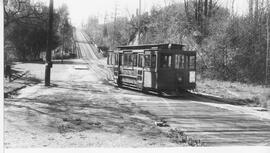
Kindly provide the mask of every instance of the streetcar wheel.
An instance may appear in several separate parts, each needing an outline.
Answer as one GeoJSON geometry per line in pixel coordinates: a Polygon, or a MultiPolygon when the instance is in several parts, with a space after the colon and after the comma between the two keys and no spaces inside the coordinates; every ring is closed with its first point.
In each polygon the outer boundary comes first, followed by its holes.
{"type": "Polygon", "coordinates": [[[147,93],[147,89],[143,88],[142,87],[142,92],[145,93],[147,93]]]}
{"type": "Polygon", "coordinates": [[[162,96],[162,91],[158,90],[157,94],[158,92],[158,96],[162,96]]]}

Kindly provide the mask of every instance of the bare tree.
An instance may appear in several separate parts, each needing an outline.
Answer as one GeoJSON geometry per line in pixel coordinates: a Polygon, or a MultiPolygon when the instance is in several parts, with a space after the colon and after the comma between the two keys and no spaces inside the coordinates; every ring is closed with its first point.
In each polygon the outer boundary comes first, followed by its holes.
{"type": "MultiPolygon", "coordinates": [[[[15,23],[25,24],[29,24],[26,22],[24,22],[24,19],[32,19],[33,21],[37,21],[37,19],[40,21],[45,22],[48,20],[44,19],[44,17],[42,11],[42,3],[37,3],[31,4],[31,1],[29,0],[4,0],[4,26],[5,28],[12,23],[17,22],[15,23]]],[[[30,23],[33,24],[35,23],[30,23]]]]}
{"type": "Polygon", "coordinates": [[[252,18],[253,18],[253,8],[254,0],[249,0],[249,17],[252,18]]]}

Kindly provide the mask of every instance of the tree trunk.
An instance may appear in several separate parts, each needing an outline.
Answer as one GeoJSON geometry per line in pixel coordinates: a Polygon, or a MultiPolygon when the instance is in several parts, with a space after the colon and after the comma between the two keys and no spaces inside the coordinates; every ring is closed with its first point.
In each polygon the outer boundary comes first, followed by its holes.
{"type": "Polygon", "coordinates": [[[231,8],[233,18],[234,16],[234,12],[235,14],[234,9],[235,0],[232,0],[232,5],[231,8]]]}
{"type": "Polygon", "coordinates": [[[190,21],[189,10],[189,4],[188,0],[184,0],[185,10],[185,12],[188,22],[190,21]]]}
{"type": "Polygon", "coordinates": [[[255,12],[254,12],[255,26],[259,25],[258,24],[259,14],[259,4],[258,0],[256,0],[255,3],[255,12]]]}
{"type": "Polygon", "coordinates": [[[209,8],[208,13],[209,19],[212,15],[212,11],[213,7],[212,4],[213,6],[212,0],[209,0],[209,8]]]}
{"type": "Polygon", "coordinates": [[[195,0],[195,19],[197,23],[198,21],[198,0],[195,0]]]}
{"type": "Polygon", "coordinates": [[[252,20],[253,17],[253,0],[249,0],[249,15],[252,20]]]}
{"type": "Polygon", "coordinates": [[[204,10],[204,14],[206,18],[208,15],[208,0],[205,0],[204,7],[205,7],[204,10]]]}
{"type": "Polygon", "coordinates": [[[269,52],[270,45],[269,47],[270,43],[269,45],[270,41],[269,43],[270,36],[269,27],[269,12],[270,14],[269,6],[270,8],[269,4],[269,0],[267,0],[266,4],[267,6],[266,5],[267,11],[267,21],[266,25],[267,23],[266,29],[267,27],[267,41],[266,56],[266,61],[265,65],[266,63],[265,69],[266,67],[265,72],[265,84],[268,85],[270,84],[269,79],[270,81],[269,77],[270,77],[269,75],[270,71],[269,73],[270,60],[269,62],[270,58],[269,60],[270,54],[270,50],[269,52]]]}

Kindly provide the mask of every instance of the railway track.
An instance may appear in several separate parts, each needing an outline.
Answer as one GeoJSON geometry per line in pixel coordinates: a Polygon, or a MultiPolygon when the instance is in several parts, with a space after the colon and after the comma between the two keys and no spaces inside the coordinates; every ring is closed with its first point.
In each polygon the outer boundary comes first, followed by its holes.
{"type": "Polygon", "coordinates": [[[83,59],[87,65],[90,70],[96,73],[96,76],[100,79],[107,80],[105,81],[110,81],[112,77],[112,76],[109,70],[106,70],[106,67],[103,62],[100,61],[100,57],[98,52],[97,54],[97,50],[90,44],[88,39],[86,37],[82,32],[78,32],[80,36],[77,36],[78,42],[77,40],[77,44],[79,47],[78,52],[79,58],[83,59]]]}

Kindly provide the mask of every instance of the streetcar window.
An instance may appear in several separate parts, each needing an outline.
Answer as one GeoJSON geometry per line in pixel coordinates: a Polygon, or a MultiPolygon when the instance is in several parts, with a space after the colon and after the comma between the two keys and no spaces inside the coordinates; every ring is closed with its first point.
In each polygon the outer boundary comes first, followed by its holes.
{"type": "Polygon", "coordinates": [[[114,65],[115,63],[115,54],[112,54],[111,59],[111,65],[114,65]]]}
{"type": "Polygon", "coordinates": [[[161,54],[160,61],[161,68],[171,68],[171,63],[172,55],[170,54],[161,54]]]}
{"type": "Polygon", "coordinates": [[[132,66],[133,67],[135,62],[136,62],[134,58],[136,57],[135,54],[131,54],[130,57],[130,66],[132,66]]]}
{"type": "Polygon", "coordinates": [[[126,66],[128,62],[128,54],[124,54],[123,57],[124,55],[123,65],[126,66]]]}
{"type": "Polygon", "coordinates": [[[119,54],[119,65],[122,65],[122,54],[119,54]]]}
{"type": "Polygon", "coordinates": [[[156,55],[152,55],[151,58],[151,67],[154,68],[156,67],[156,55]]]}
{"type": "Polygon", "coordinates": [[[144,63],[145,67],[151,67],[150,55],[145,55],[145,65],[144,63]]]}
{"type": "Polygon", "coordinates": [[[132,66],[132,60],[133,62],[132,58],[132,54],[128,54],[128,59],[127,66],[132,66]]]}
{"type": "Polygon", "coordinates": [[[137,54],[133,54],[133,66],[136,67],[137,65],[137,54]]]}
{"type": "Polygon", "coordinates": [[[195,56],[189,56],[189,69],[195,69],[196,59],[195,61],[195,56]]]}
{"type": "Polygon", "coordinates": [[[183,69],[184,67],[184,56],[183,55],[179,55],[179,54],[175,56],[175,68],[178,69],[183,69]]]}
{"type": "Polygon", "coordinates": [[[143,55],[141,54],[139,54],[138,59],[138,67],[142,67],[144,65],[142,63],[143,59],[143,55]]]}
{"type": "Polygon", "coordinates": [[[107,59],[107,64],[110,65],[110,61],[109,63],[110,59],[110,52],[107,59]]]}
{"type": "Polygon", "coordinates": [[[127,66],[132,66],[133,62],[132,63],[133,59],[133,55],[132,54],[128,54],[128,61],[127,66]]]}
{"type": "Polygon", "coordinates": [[[112,65],[112,57],[113,53],[111,53],[109,57],[109,65],[112,65]]]}
{"type": "Polygon", "coordinates": [[[132,66],[132,54],[124,54],[124,65],[127,66],[132,66]]]}
{"type": "Polygon", "coordinates": [[[118,64],[118,57],[116,53],[114,57],[115,57],[115,64],[118,64]]]}
{"type": "Polygon", "coordinates": [[[180,60],[180,69],[184,69],[184,66],[185,60],[183,55],[181,55],[180,60]]]}
{"type": "Polygon", "coordinates": [[[177,55],[176,53],[175,58],[175,69],[179,69],[180,67],[180,55],[177,55]]]}
{"type": "Polygon", "coordinates": [[[172,56],[170,56],[172,55],[168,56],[168,66],[170,69],[172,61],[172,56]]]}

